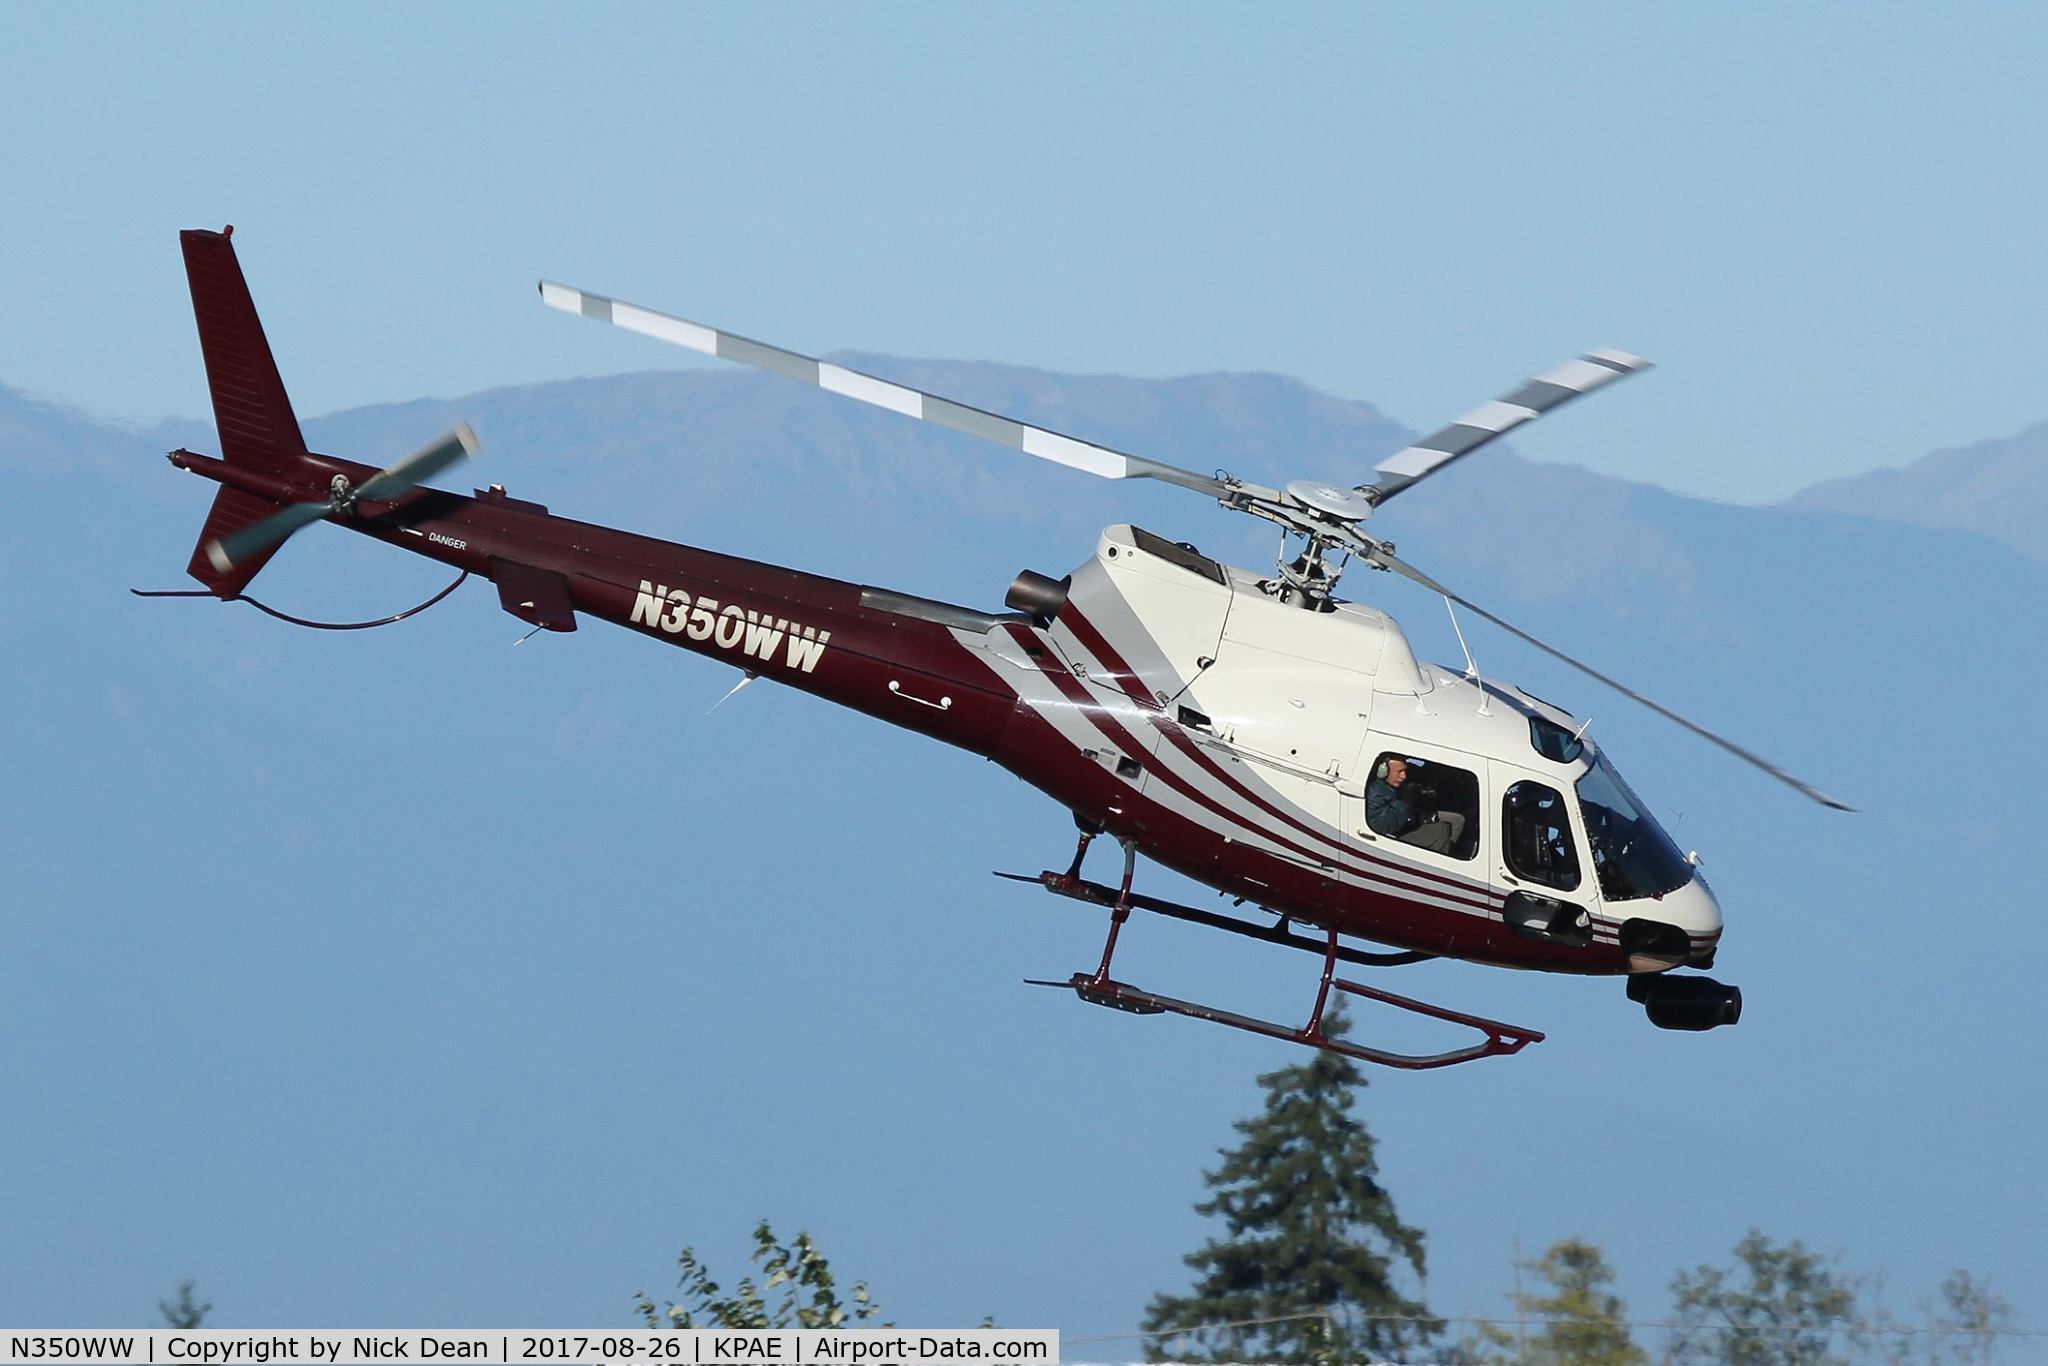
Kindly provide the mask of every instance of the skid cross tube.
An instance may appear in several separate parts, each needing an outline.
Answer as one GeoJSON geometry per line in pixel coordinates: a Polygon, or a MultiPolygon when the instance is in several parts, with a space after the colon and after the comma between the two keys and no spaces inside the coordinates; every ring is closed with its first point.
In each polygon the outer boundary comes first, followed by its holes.
{"type": "MultiPolygon", "coordinates": [[[[1315,938],[1290,932],[1286,918],[1270,926],[1138,893],[1128,893],[1123,897],[1129,908],[1143,910],[1272,943],[1319,954],[1327,952],[1324,944],[1315,938]]],[[[1112,908],[1119,895],[1117,889],[1073,875],[1046,871],[1035,876],[1002,872],[993,875],[1009,880],[1039,885],[1054,893],[1091,904],[1112,908]]],[[[1422,951],[1374,952],[1340,945],[1336,955],[1342,961],[1362,966],[1398,966],[1429,960],[1438,956],[1422,951]]]]}

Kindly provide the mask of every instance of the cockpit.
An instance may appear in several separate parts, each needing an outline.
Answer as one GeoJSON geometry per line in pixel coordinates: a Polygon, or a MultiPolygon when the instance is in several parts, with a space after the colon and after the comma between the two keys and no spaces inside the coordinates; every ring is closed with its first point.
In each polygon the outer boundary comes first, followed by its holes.
{"type": "Polygon", "coordinates": [[[1562,764],[1586,760],[1589,766],[1574,784],[1602,900],[1620,902],[1663,896],[1685,885],[1694,875],[1694,868],[1606,756],[1572,732],[1539,714],[1529,717],[1531,745],[1543,757],[1562,764]]]}

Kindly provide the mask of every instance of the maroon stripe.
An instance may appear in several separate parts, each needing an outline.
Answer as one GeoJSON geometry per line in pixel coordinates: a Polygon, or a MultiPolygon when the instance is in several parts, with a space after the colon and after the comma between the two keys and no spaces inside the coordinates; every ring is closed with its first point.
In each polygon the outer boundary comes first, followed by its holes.
{"type": "MultiPolygon", "coordinates": [[[[1138,754],[1145,752],[1141,738],[1131,732],[1121,721],[1089,696],[1085,687],[1063,671],[1047,671],[1045,675],[1068,700],[1074,703],[1091,724],[1108,739],[1138,754]]],[[[1241,819],[1208,795],[1195,788],[1179,775],[1154,767],[1151,771],[1185,796],[1234,825],[1242,825],[1241,819]]],[[[1304,845],[1270,832],[1260,832],[1284,847],[1291,849],[1304,857],[1322,862],[1322,856],[1304,845]]],[[[1021,642],[1025,628],[1013,624],[1008,628],[1021,642]]]]}
{"type": "MultiPolygon", "coordinates": [[[[1259,809],[1321,843],[1335,846],[1339,851],[1373,865],[1397,871],[1420,881],[1446,886],[1464,898],[1491,891],[1476,879],[1462,879],[1424,869],[1415,869],[1363,850],[1353,849],[1280,810],[1231,774],[1193,742],[1177,724],[1170,723],[1163,715],[1154,714],[1154,725],[1179,749],[1205,770],[1259,809]]],[[[1132,678],[1131,668],[1078,608],[1069,603],[1060,618],[1085,648],[1110,668],[1114,677],[1132,678]]],[[[1132,694],[1149,701],[1150,693],[1132,694]]]]}
{"type": "MultiPolygon", "coordinates": [[[[1142,754],[1142,742],[1117,719],[1089,697],[1084,686],[1062,671],[1045,673],[1064,696],[1077,704],[1090,721],[1106,738],[1142,754]]],[[[1347,865],[1342,859],[1361,860],[1361,854],[1338,844],[1339,859],[1334,860],[1283,835],[1269,830],[1257,830],[1258,834],[1322,866],[1356,877],[1375,877],[1384,882],[1410,871],[1399,864],[1377,859],[1362,859],[1388,870],[1383,872],[1347,865]]],[[[1239,828],[1249,828],[1243,818],[1172,771],[1155,765],[1149,770],[1182,795],[1239,828]]],[[[1495,909],[1491,901],[1474,900],[1469,888],[1454,885],[1454,890],[1446,892],[1435,886],[1404,887],[1400,890],[1426,893],[1491,914],[1495,909]]],[[[1024,627],[1012,624],[1008,629],[1022,645],[1024,627]]],[[[1298,829],[1307,828],[1279,812],[1273,813],[1298,829]]],[[[1443,908],[1410,902],[1422,910],[1437,911],[1443,908]]],[[[1376,895],[1390,895],[1394,893],[1368,887],[1376,895]]],[[[1264,809],[1273,809],[1264,803],[1257,803],[1264,809]]],[[[1423,880],[1426,874],[1409,880],[1423,880]]]]}
{"type": "Polygon", "coordinates": [[[1082,646],[1108,668],[1109,674],[1123,691],[1146,710],[1157,713],[1164,711],[1151,691],[1141,685],[1133,669],[1110,645],[1100,631],[1077,608],[1070,605],[1059,617],[1058,624],[1066,625],[1082,646]]]}

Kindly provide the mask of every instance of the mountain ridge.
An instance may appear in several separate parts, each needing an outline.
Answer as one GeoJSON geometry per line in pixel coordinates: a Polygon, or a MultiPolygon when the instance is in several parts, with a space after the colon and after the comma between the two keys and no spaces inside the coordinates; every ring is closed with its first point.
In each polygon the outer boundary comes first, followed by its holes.
{"type": "Polygon", "coordinates": [[[2048,563],[2048,421],[2041,421],[2003,438],[1991,438],[1934,451],[1902,466],[1878,469],[1809,486],[1784,500],[1782,506],[1827,510],[1927,527],[1972,531],[2002,541],[2037,561],[2048,563]]]}
{"type": "MultiPolygon", "coordinates": [[[[471,419],[490,444],[492,427],[510,425],[518,437],[494,456],[614,460],[644,471],[688,433],[688,447],[721,475],[744,467],[760,443],[756,404],[787,402],[817,457],[843,477],[904,491],[913,483],[898,463],[955,436],[788,387],[777,377],[694,366],[498,386],[455,397],[395,400],[300,418],[311,442],[366,461],[395,457],[456,420],[471,419]],[[583,424],[583,437],[568,450],[548,436],[563,420],[583,424]],[[532,426],[544,410],[557,420],[532,426]]],[[[1267,481],[1307,477],[1366,480],[1372,463],[1411,441],[1416,434],[1366,400],[1342,399],[1274,371],[1218,371],[1154,379],[1113,374],[1073,375],[1038,367],[838,352],[832,360],[1103,444],[1200,470],[1223,470],[1267,481]],[[1343,468],[1317,468],[1306,452],[1329,452],[1343,468]]],[[[2013,434],[1933,451],[1907,464],[1815,483],[1763,507],[1826,512],[1983,535],[2048,564],[2048,419],[2013,434]]],[[[137,448],[206,443],[210,424],[176,416],[141,425],[103,420],[75,406],[0,382],[0,458],[32,461],[49,470],[127,460],[137,448]]],[[[942,461],[919,476],[962,497],[1013,496],[1030,464],[984,452],[969,463],[942,461]]],[[[1504,442],[1479,465],[1540,467],[1581,492],[1645,489],[1702,502],[1722,502],[1564,462],[1527,462],[1504,442]]],[[[1472,468],[1460,465],[1431,484],[1442,487],[1472,468]]]]}

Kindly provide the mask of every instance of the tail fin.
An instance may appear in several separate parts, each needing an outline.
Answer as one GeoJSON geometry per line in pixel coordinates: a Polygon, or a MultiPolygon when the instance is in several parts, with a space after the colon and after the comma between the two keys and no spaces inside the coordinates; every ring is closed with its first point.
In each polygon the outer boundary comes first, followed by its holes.
{"type": "Polygon", "coordinates": [[[209,551],[230,535],[283,510],[287,504],[279,503],[223,484],[217,492],[186,571],[222,599],[236,598],[281,546],[282,541],[247,554],[224,570],[216,566],[209,551]]]}
{"type": "MultiPolygon", "coordinates": [[[[307,456],[307,449],[231,242],[231,228],[226,231],[186,230],[180,237],[223,458],[227,464],[277,473],[290,469],[307,456]]],[[[225,572],[213,567],[206,546],[280,509],[283,505],[224,485],[217,494],[187,571],[221,598],[235,597],[267,562],[275,546],[246,558],[225,572]]]]}

